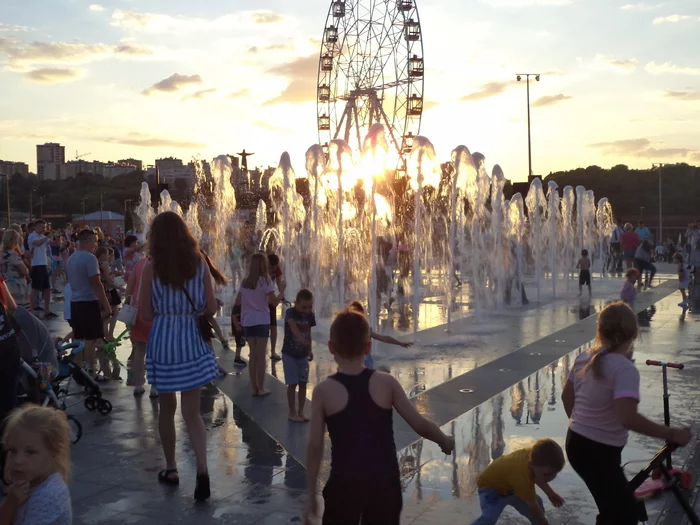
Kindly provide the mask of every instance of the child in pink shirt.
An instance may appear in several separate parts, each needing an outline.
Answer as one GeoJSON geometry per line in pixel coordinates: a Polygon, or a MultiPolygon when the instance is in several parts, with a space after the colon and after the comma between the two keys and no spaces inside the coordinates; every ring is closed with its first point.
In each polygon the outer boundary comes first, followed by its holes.
{"type": "Polygon", "coordinates": [[[627,304],[632,308],[634,308],[634,303],[636,299],[637,293],[635,286],[635,284],[639,278],[640,272],[636,269],[629,269],[626,274],[626,280],[622,288],[620,295],[620,299],[627,304]]]}
{"type": "Polygon", "coordinates": [[[629,430],[684,446],[691,440],[690,429],[673,428],[654,423],[638,413],[640,375],[631,359],[633,343],[638,334],[637,316],[626,303],[616,302],[606,307],[600,314],[598,320],[596,346],[578,356],[562,393],[564,408],[570,419],[566,443],[566,451],[570,464],[586,484],[596,502],[599,512],[598,523],[625,525],[638,524],[637,505],[633,492],[629,490],[621,462],[621,453],[627,442],[629,430]]]}
{"type": "Polygon", "coordinates": [[[270,306],[279,304],[280,298],[275,295],[275,289],[269,273],[267,258],[260,252],[251,257],[248,276],[243,280],[235,301],[235,305],[241,305],[241,324],[250,349],[249,371],[253,396],[264,396],[270,393],[264,389],[264,381],[266,366],[265,356],[267,344],[270,334],[270,306]]]}

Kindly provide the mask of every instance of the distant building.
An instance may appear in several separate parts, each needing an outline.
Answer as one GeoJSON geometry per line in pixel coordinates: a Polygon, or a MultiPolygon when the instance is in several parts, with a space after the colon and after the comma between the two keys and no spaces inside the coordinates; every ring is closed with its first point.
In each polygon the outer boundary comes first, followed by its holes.
{"type": "Polygon", "coordinates": [[[173,184],[176,180],[181,179],[186,180],[191,184],[194,180],[194,169],[188,166],[186,167],[158,169],[158,175],[160,184],[173,184]]]}
{"type": "Polygon", "coordinates": [[[87,226],[93,227],[98,226],[102,229],[104,233],[112,236],[116,235],[117,228],[120,227],[124,232],[125,224],[125,216],[115,212],[105,210],[103,211],[98,211],[76,217],[72,217],[73,224],[77,224],[82,227],[87,226]]]}
{"type": "Polygon", "coordinates": [[[38,174],[39,180],[64,180],[64,168],[65,164],[51,163],[44,163],[38,169],[39,173],[38,174]]]}
{"type": "Polygon", "coordinates": [[[10,177],[14,176],[16,173],[27,178],[29,174],[29,167],[26,163],[18,162],[6,161],[0,160],[0,175],[6,175],[10,177]]]}
{"type": "Polygon", "coordinates": [[[135,167],[131,165],[110,164],[104,166],[103,171],[103,177],[106,179],[111,179],[120,175],[131,173],[135,171],[135,167]]]}
{"type": "Polygon", "coordinates": [[[181,159],[177,159],[172,157],[167,157],[169,158],[157,159],[155,162],[155,166],[157,170],[170,169],[174,169],[183,168],[184,165],[181,159]]]}
{"type": "Polygon", "coordinates": [[[98,161],[74,160],[76,161],[69,161],[64,164],[62,168],[63,172],[62,175],[64,179],[74,178],[81,174],[85,174],[97,176],[103,176],[104,172],[105,164],[98,161]]]}
{"type": "Polygon", "coordinates": [[[37,145],[37,175],[40,180],[61,180],[63,175],[62,170],[65,163],[65,147],[57,143],[46,143],[42,145],[37,145]]]}
{"type": "Polygon", "coordinates": [[[143,162],[140,160],[133,159],[131,158],[127,158],[129,159],[124,159],[117,161],[117,165],[118,164],[122,166],[130,166],[134,168],[134,170],[139,170],[139,171],[143,170],[143,162]]]}

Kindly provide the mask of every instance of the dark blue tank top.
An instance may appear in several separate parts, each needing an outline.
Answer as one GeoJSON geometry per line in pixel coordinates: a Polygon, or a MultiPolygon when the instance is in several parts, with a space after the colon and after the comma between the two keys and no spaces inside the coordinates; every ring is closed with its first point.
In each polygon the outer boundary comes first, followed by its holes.
{"type": "Polygon", "coordinates": [[[339,372],[329,377],[342,384],[348,392],[348,401],[346,407],[340,412],[327,417],[327,426],[331,441],[331,478],[338,478],[359,480],[366,479],[380,479],[388,481],[399,481],[399,470],[393,432],[392,409],[386,409],[378,406],[371,397],[369,390],[369,382],[374,370],[366,369],[360,374],[355,376],[339,372]]]}

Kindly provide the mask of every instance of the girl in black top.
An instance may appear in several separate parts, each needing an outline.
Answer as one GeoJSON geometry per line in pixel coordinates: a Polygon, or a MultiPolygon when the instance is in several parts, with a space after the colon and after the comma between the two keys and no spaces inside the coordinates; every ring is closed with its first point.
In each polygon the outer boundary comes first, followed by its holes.
{"type": "Polygon", "coordinates": [[[307,524],[312,522],[317,513],[316,493],[326,425],[331,439],[331,473],[323,494],[325,505],[323,523],[327,525],[399,525],[402,501],[399,469],[394,441],[392,416],[394,408],[419,435],[437,443],[445,454],[451,454],[455,439],[441,432],[437,425],[421,416],[410,402],[401,386],[392,375],[364,368],[364,356],[371,350],[369,326],[364,316],[356,312],[347,310],[337,315],[331,326],[329,348],[338,365],[338,372],[319,384],[313,391],[312,415],[307,455],[307,487],[310,495],[305,518],[307,524]]]}

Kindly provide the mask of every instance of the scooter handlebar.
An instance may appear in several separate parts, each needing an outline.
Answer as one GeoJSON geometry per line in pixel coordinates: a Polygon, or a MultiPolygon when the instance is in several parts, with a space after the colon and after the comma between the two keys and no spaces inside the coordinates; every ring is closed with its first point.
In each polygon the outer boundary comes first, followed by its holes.
{"type": "Polygon", "coordinates": [[[684,369],[684,365],[680,363],[675,363],[665,362],[653,360],[647,360],[645,365],[652,366],[664,366],[677,369],[682,370],[684,369]]]}

